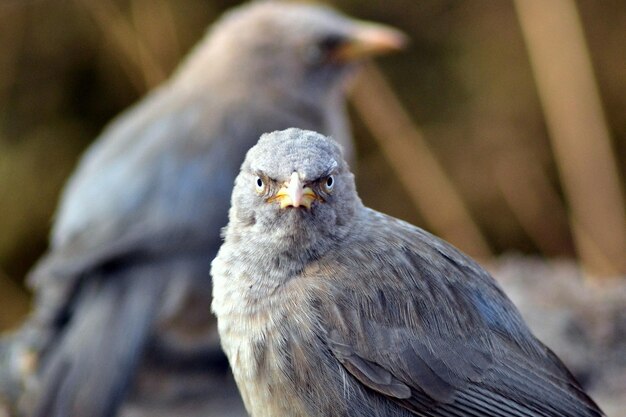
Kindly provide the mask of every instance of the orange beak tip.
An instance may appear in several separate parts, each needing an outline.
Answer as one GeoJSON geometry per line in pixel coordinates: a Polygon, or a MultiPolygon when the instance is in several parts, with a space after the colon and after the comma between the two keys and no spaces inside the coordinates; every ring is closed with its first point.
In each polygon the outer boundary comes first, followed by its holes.
{"type": "Polygon", "coordinates": [[[405,48],[409,42],[408,36],[399,30],[387,26],[369,23],[359,23],[355,29],[349,41],[340,48],[337,54],[338,59],[347,61],[390,53],[399,51],[405,48]]]}

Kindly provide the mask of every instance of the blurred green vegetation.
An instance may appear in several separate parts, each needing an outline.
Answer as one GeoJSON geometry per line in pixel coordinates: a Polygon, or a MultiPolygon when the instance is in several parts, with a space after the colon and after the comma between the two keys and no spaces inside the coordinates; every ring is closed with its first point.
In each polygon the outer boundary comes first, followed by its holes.
{"type": "MultiPolygon", "coordinates": [[[[25,274],[45,249],[47,236],[60,190],[82,152],[98,134],[106,122],[144,95],[146,91],[167,76],[209,25],[223,11],[239,2],[231,1],[190,0],[12,1],[0,1],[0,241],[0,281],[10,281],[11,291],[0,288],[0,327],[8,324],[9,311],[23,311],[25,292],[19,293],[25,274]],[[4,307],[14,299],[18,307],[4,307]]],[[[543,247],[532,239],[516,217],[505,195],[525,191],[507,178],[510,171],[521,179],[546,178],[549,191],[566,208],[537,92],[513,3],[500,0],[392,0],[384,2],[337,0],[331,3],[352,16],[391,24],[405,31],[413,41],[405,53],[380,59],[380,65],[407,110],[442,163],[495,252],[517,251],[567,257],[575,257],[566,211],[547,198],[541,208],[551,222],[543,247]]],[[[626,172],[626,49],[623,42],[626,23],[626,3],[620,0],[580,0],[578,4],[622,178],[626,172]]],[[[414,206],[376,142],[358,118],[354,117],[354,132],[359,152],[358,187],[366,204],[429,229],[414,206]]]]}

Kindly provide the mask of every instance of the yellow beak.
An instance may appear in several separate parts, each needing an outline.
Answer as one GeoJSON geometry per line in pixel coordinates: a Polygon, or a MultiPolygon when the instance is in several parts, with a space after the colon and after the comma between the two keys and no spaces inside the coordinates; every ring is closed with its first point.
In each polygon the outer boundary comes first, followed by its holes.
{"type": "Polygon", "coordinates": [[[304,186],[297,172],[294,172],[289,181],[284,184],[274,197],[269,200],[278,200],[280,204],[281,209],[291,206],[296,208],[301,206],[310,209],[312,202],[318,198],[314,191],[309,187],[304,186]]]}
{"type": "Polygon", "coordinates": [[[333,57],[339,61],[351,61],[372,56],[380,55],[401,50],[405,47],[408,41],[407,36],[400,31],[387,26],[366,22],[358,22],[348,41],[334,52],[333,57]]]}

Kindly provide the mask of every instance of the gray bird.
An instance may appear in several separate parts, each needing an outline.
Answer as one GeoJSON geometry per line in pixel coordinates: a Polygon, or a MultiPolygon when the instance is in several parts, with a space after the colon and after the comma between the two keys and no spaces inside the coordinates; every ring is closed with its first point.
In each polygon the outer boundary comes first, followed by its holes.
{"type": "Polygon", "coordinates": [[[317,133],[293,129],[263,135],[258,144],[249,151],[236,180],[224,243],[211,267],[214,284],[212,309],[216,313],[221,341],[247,409],[252,417],[418,416],[447,417],[584,417],[604,415],[556,356],[531,334],[513,304],[484,269],[447,243],[414,226],[363,206],[356,192],[353,177],[336,143],[317,133]]]}
{"type": "Polygon", "coordinates": [[[211,288],[209,266],[220,245],[220,229],[226,224],[230,192],[245,154],[263,132],[297,126],[336,135],[349,149],[351,141],[344,106],[345,83],[360,58],[400,48],[404,36],[391,28],[350,19],[326,7],[279,2],[258,2],[234,10],[220,20],[169,81],[111,123],[86,153],[64,191],[52,233],[50,250],[29,276],[36,297],[35,312],[17,338],[20,346],[12,350],[17,373],[35,372],[27,378],[27,392],[23,401],[30,416],[75,416],[104,417],[116,415],[123,401],[129,415],[168,413],[172,415],[190,415],[189,404],[205,401],[208,405],[204,415],[223,415],[220,401],[238,405],[237,395],[229,396],[228,364],[220,349],[214,317],[210,314],[211,288]]]}

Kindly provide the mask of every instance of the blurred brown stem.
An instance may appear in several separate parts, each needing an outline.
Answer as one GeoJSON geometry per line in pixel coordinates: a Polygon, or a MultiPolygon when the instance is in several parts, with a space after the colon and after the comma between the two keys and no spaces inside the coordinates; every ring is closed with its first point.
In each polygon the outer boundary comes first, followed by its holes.
{"type": "Polygon", "coordinates": [[[584,37],[579,15],[573,0],[516,0],[515,3],[537,85],[539,96],[543,107],[556,161],[571,210],[570,217],[578,253],[585,270],[592,275],[615,275],[626,270],[626,211],[620,185],[620,180],[610,138],[584,37]]]}
{"type": "MultiPolygon", "coordinates": [[[[172,14],[171,6],[165,0],[133,0],[131,4],[132,18],[133,25],[137,34],[143,40],[143,44],[155,53],[154,60],[160,63],[178,63],[181,58],[181,50],[177,34],[176,27],[172,14]]],[[[150,65],[150,61],[143,63],[146,65],[150,65]]],[[[163,72],[160,76],[164,76],[163,72]]]]}
{"type": "Polygon", "coordinates": [[[527,234],[544,255],[551,257],[562,255],[572,251],[571,243],[567,238],[568,234],[567,225],[567,212],[557,193],[553,188],[542,168],[539,164],[530,162],[537,159],[518,149],[514,149],[511,154],[497,160],[494,170],[495,179],[507,204],[527,234]]]}
{"type": "Polygon", "coordinates": [[[78,0],[92,16],[103,32],[111,41],[106,43],[111,49],[112,55],[118,57],[120,62],[124,67],[131,80],[139,92],[143,93],[158,84],[166,78],[166,74],[142,39],[112,2],[104,1],[78,0]]]}
{"type": "Polygon", "coordinates": [[[365,68],[352,96],[355,107],[364,122],[370,130],[415,204],[434,231],[472,255],[481,258],[491,257],[492,251],[477,225],[472,218],[462,199],[420,132],[402,106],[378,69],[372,64],[365,68]]]}

